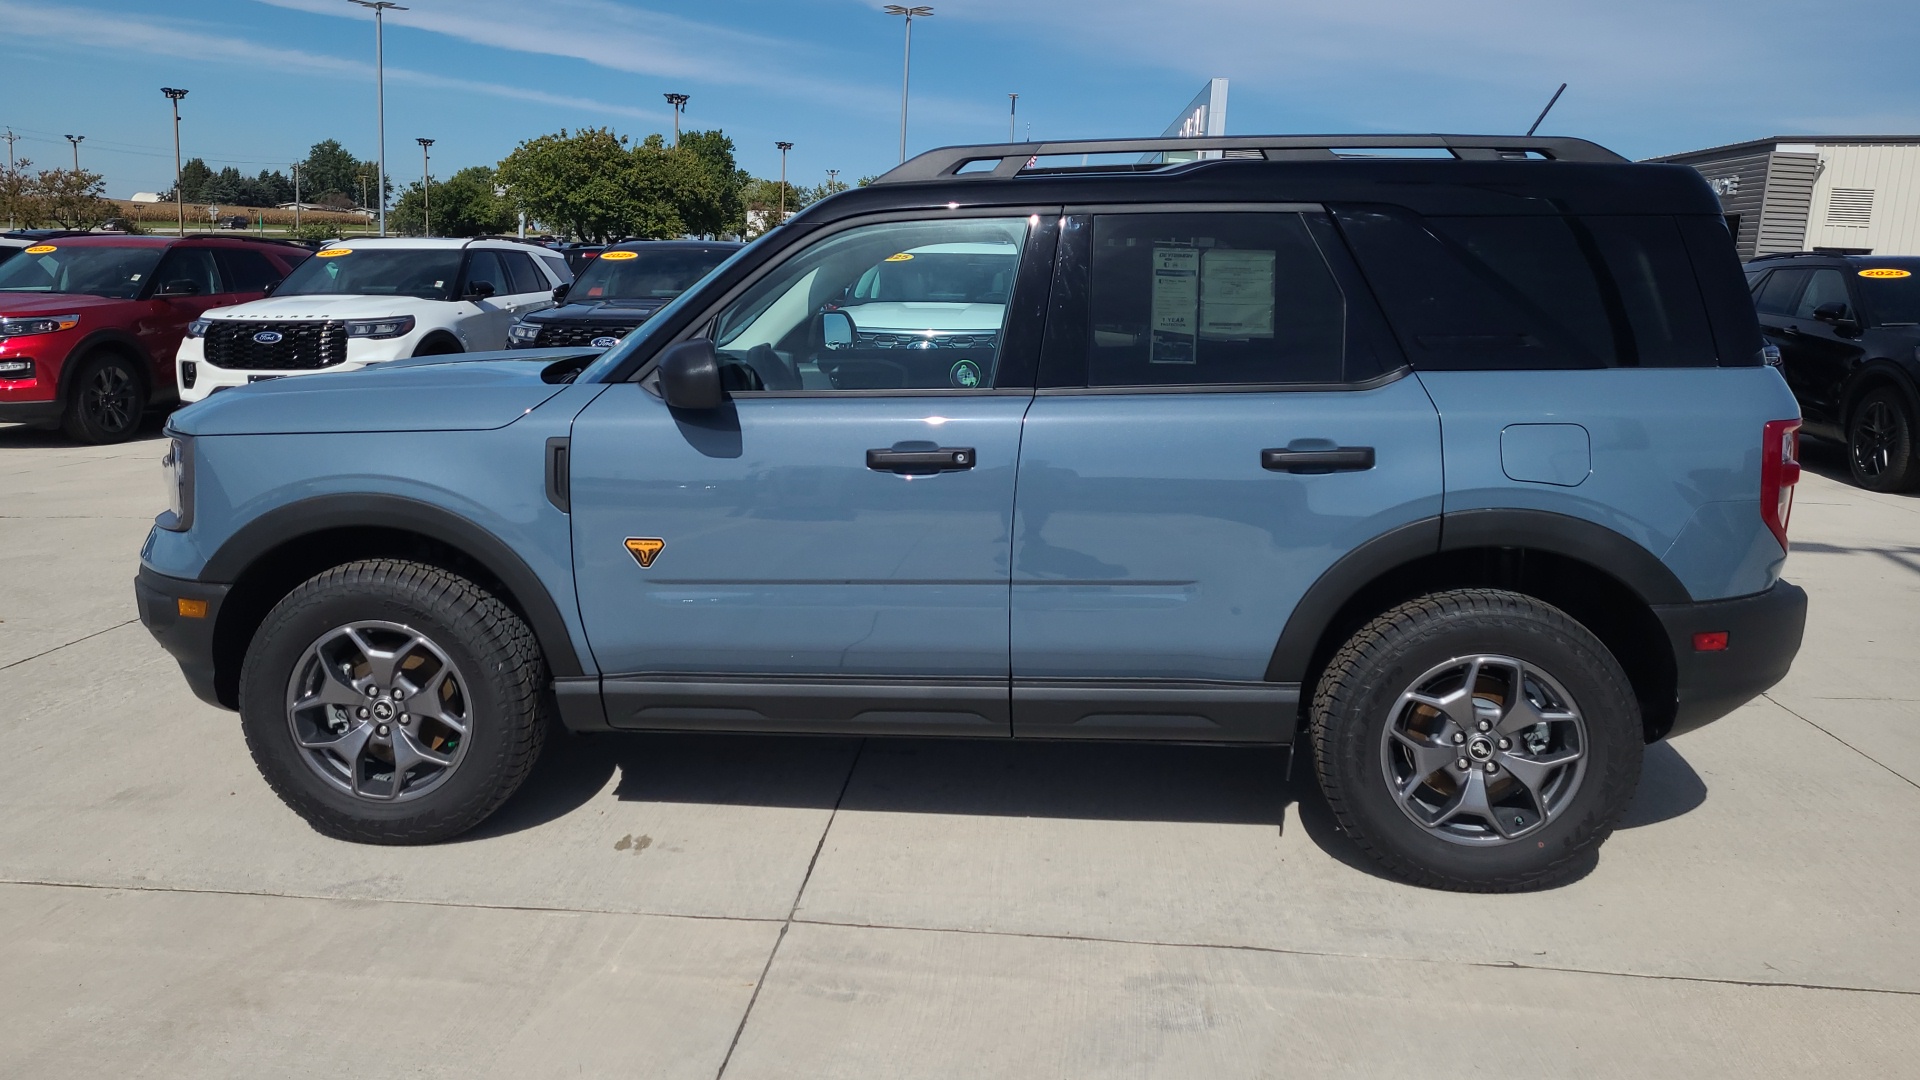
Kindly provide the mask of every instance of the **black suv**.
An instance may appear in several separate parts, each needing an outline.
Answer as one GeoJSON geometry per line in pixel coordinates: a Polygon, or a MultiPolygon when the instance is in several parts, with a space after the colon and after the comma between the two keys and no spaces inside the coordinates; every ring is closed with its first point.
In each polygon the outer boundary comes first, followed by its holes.
{"type": "Polygon", "coordinates": [[[574,283],[558,287],[553,294],[558,307],[530,313],[519,320],[509,329],[509,348],[584,346],[608,349],[742,247],[740,243],[717,241],[637,241],[613,245],[585,263],[574,283]]]}
{"type": "Polygon", "coordinates": [[[1747,264],[1746,270],[1764,335],[1779,349],[1783,373],[1803,409],[1805,434],[1845,443],[1851,474],[1860,487],[1883,492],[1906,491],[1920,485],[1920,463],[1915,460],[1916,421],[1920,410],[1920,258],[1808,254],[1764,256],[1747,264]]]}

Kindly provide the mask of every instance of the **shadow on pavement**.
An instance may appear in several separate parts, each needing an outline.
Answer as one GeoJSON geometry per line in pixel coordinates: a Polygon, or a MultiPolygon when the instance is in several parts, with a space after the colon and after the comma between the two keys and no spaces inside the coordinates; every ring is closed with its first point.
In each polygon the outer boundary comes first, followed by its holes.
{"type": "MultiPolygon", "coordinates": [[[[89,445],[74,440],[57,428],[46,428],[22,424],[0,424],[0,450],[13,449],[81,449],[89,445]]],[[[143,419],[136,435],[128,441],[135,443],[159,439],[172,408],[151,410],[143,419]]]]}

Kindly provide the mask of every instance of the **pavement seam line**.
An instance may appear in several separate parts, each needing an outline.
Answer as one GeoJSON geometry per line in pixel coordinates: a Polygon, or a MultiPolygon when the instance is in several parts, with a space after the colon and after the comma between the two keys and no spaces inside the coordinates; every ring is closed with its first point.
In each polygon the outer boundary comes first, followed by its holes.
{"type": "Polygon", "coordinates": [[[53,647],[42,652],[0,666],[0,671],[5,671],[44,657],[61,650],[84,642],[138,622],[137,618],[126,620],[82,637],[53,647]]]}
{"type": "Polygon", "coordinates": [[[781,925],[773,945],[716,1074],[716,1080],[723,1078],[761,992],[765,985],[773,963],[788,931],[796,920],[797,910],[840,808],[867,743],[863,737],[856,747],[834,805],[824,826],[787,916],[781,925]]]}
{"type": "Polygon", "coordinates": [[[795,919],[803,924],[854,929],[946,934],[1179,949],[1221,950],[1330,959],[1475,967],[1502,970],[1536,971],[1644,980],[1776,989],[1793,989],[1913,997],[1920,997],[1920,990],[1739,979],[1606,970],[1554,965],[1525,964],[1512,961],[1481,961],[1420,957],[1401,957],[1228,943],[1171,942],[1089,935],[850,922],[819,919],[795,919]]]}
{"type": "Polygon", "coordinates": [[[1784,704],[1769,693],[1762,696],[1767,700],[1826,735],[1910,786],[1920,789],[1920,782],[1911,779],[1867,753],[1825,727],[1784,704]]]}

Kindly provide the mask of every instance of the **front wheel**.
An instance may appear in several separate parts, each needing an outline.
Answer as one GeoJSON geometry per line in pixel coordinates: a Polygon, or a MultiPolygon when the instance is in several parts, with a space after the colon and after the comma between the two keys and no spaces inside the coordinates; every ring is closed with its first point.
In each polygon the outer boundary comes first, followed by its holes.
{"type": "Polygon", "coordinates": [[[104,351],[86,359],[69,384],[68,399],[62,425],[67,435],[77,441],[93,444],[108,444],[126,441],[136,433],[146,405],[146,394],[140,375],[128,358],[118,353],[104,351]]]}
{"type": "Polygon", "coordinates": [[[1607,837],[1637,788],[1643,748],[1640,712],[1628,680],[1607,647],[1565,613],[1532,597],[1494,590],[1458,590],[1421,597],[1390,610],[1357,632],[1331,660],[1313,701],[1311,726],[1320,783],[1343,830],[1390,873],[1418,884],[1463,891],[1514,891],[1556,884],[1581,870],[1581,859],[1607,837]]]}
{"type": "Polygon", "coordinates": [[[1913,487],[1916,477],[1914,420],[1904,396],[1894,387],[1884,386],[1869,393],[1856,407],[1848,425],[1848,460],[1853,479],[1862,488],[1878,492],[1901,492],[1913,487]]]}
{"type": "Polygon", "coordinates": [[[342,839],[383,844],[422,843],[451,838],[484,820],[519,787],[538,757],[547,725],[543,702],[545,668],[533,635],[511,609],[473,583],[432,566],[392,560],[368,560],[331,569],[300,585],[269,612],[250,645],[241,673],[240,713],[247,742],[260,771],[281,799],[319,831],[342,839]]]}

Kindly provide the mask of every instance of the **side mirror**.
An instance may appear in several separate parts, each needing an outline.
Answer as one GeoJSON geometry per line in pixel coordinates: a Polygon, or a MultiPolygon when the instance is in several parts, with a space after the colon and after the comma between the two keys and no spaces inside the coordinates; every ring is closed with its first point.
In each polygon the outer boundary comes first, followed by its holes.
{"type": "Polygon", "coordinates": [[[492,283],[483,280],[469,283],[467,290],[467,298],[471,299],[484,300],[494,295],[496,290],[492,283]]]}
{"type": "Polygon", "coordinates": [[[163,296],[192,296],[200,294],[201,290],[197,282],[187,279],[178,279],[162,283],[156,295],[163,296]]]}
{"type": "Polygon", "coordinates": [[[819,313],[820,338],[823,349],[830,351],[837,351],[852,348],[857,340],[857,328],[850,314],[844,311],[835,310],[819,313]]]}
{"type": "Polygon", "coordinates": [[[266,284],[262,291],[263,296],[272,296],[284,279],[277,279],[266,284]]]}
{"type": "Polygon", "coordinates": [[[1813,318],[1818,321],[1830,323],[1837,325],[1841,323],[1851,321],[1848,316],[1848,307],[1846,303],[1836,301],[1820,305],[1813,311],[1813,318]]]}
{"type": "Polygon", "coordinates": [[[671,346],[663,352],[657,366],[662,397],[669,406],[676,409],[707,410],[718,408],[725,399],[718,360],[711,341],[702,337],[671,346]]]}
{"type": "Polygon", "coordinates": [[[563,283],[554,287],[552,294],[552,299],[555,304],[562,304],[569,293],[572,285],[568,283],[563,283]]]}

